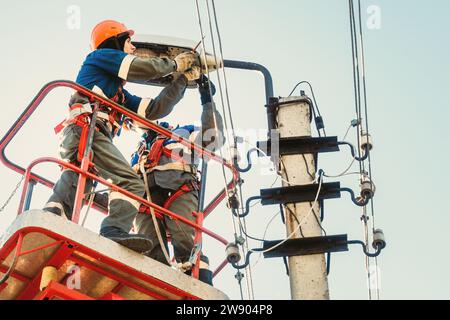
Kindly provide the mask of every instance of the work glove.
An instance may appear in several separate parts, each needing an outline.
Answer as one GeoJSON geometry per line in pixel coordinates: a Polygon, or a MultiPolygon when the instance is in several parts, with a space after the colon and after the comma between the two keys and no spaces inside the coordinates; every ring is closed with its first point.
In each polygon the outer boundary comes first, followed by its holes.
{"type": "Polygon", "coordinates": [[[200,61],[199,56],[197,53],[191,52],[185,52],[176,56],[174,60],[176,64],[176,71],[178,72],[182,72],[182,73],[190,69],[191,67],[196,66],[200,66],[200,61]]]}
{"type": "Polygon", "coordinates": [[[215,95],[216,91],[215,85],[212,81],[208,81],[207,75],[201,74],[200,78],[196,81],[198,83],[198,87],[200,95],[202,105],[209,103],[212,101],[211,94],[210,96],[209,83],[211,86],[211,92],[213,96],[215,95]]]}
{"type": "Polygon", "coordinates": [[[199,79],[201,75],[201,71],[200,67],[196,66],[193,66],[193,67],[183,73],[183,75],[188,79],[186,80],[191,81],[198,80],[199,79]]]}

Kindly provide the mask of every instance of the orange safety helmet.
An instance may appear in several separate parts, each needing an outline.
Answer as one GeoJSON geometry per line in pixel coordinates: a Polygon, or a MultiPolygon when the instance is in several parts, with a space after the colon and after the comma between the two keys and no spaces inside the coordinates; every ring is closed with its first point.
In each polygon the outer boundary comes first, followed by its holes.
{"type": "Polygon", "coordinates": [[[123,33],[128,33],[130,37],[134,35],[134,30],[129,29],[128,30],[124,24],[113,20],[106,20],[97,24],[93,29],[91,35],[91,50],[95,50],[106,40],[112,37],[118,36],[123,33]]]}

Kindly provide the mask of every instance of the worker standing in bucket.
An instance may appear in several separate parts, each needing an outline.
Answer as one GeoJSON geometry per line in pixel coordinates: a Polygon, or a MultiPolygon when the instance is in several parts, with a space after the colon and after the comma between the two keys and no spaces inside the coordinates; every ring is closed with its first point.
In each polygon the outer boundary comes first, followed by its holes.
{"type": "MultiPolygon", "coordinates": [[[[140,58],[132,54],[136,49],[131,42],[134,31],[126,28],[124,24],[111,20],[107,20],[95,25],[90,39],[92,52],[88,55],[79,72],[76,82],[81,85],[101,95],[150,120],[158,119],[168,115],[183,96],[189,80],[200,72],[198,56],[192,52],[186,52],[179,55],[173,60],[166,58],[140,58]],[[169,85],[154,99],[142,98],[131,94],[123,88],[126,81],[139,81],[159,78],[175,72],[183,73],[169,85]]],[[[92,164],[91,168],[102,178],[111,180],[114,184],[140,197],[144,196],[144,186],[141,180],[118,149],[112,143],[113,138],[120,131],[124,116],[104,105],[100,105],[97,115],[96,130],[93,138],[91,160],[92,164]]],[[[100,234],[142,254],[153,247],[152,240],[143,235],[129,233],[140,206],[138,202],[112,190],[109,196],[109,214],[102,222],[100,234]]],[[[59,152],[62,159],[80,165],[83,149],[80,145],[80,137],[87,133],[92,112],[91,103],[87,97],[76,91],[69,102],[70,110],[69,117],[58,126],[54,131],[63,131],[59,152]]],[[[64,170],[43,210],[45,210],[71,219],[79,174],[69,170],[64,170]]],[[[87,180],[85,193],[92,189],[92,181],[87,180]]]]}
{"type": "MultiPolygon", "coordinates": [[[[158,134],[149,128],[143,135],[137,151],[133,154],[131,163],[135,171],[141,175],[145,183],[148,200],[153,202],[195,223],[195,218],[193,213],[199,211],[199,182],[197,177],[200,155],[172,139],[158,134]]],[[[195,229],[141,204],[140,213],[136,216],[135,225],[136,231],[152,239],[154,246],[146,255],[163,263],[170,264],[168,253],[166,234],[169,234],[174,250],[174,258],[183,271],[189,274],[197,256],[201,249],[194,247],[195,229]],[[157,220],[151,215],[157,216],[157,220]]],[[[212,152],[223,145],[224,141],[222,116],[214,109],[209,87],[211,83],[211,94],[215,94],[215,86],[202,74],[197,81],[203,109],[201,117],[201,128],[191,125],[172,127],[166,123],[160,123],[178,135],[202,146],[212,152]]],[[[207,268],[208,260],[206,256],[200,255],[200,280],[212,285],[212,274],[207,268]]]]}

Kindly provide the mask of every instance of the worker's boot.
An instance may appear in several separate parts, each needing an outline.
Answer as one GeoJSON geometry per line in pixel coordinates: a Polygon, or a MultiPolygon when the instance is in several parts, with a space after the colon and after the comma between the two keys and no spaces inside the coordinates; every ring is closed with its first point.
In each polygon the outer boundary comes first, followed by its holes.
{"type": "MultiPolygon", "coordinates": [[[[211,286],[213,286],[213,274],[211,270],[209,270],[209,260],[207,256],[201,255],[200,257],[200,261],[199,276],[198,280],[203,282],[211,286]]],[[[187,275],[191,276],[192,274],[192,270],[190,269],[183,272],[187,275]]]]}
{"type": "Polygon", "coordinates": [[[71,220],[71,215],[68,216],[63,209],[63,205],[59,203],[51,202],[49,203],[47,203],[45,207],[42,210],[46,212],[49,212],[62,217],[68,220],[71,220]]]}
{"type": "Polygon", "coordinates": [[[213,286],[213,274],[211,270],[205,269],[199,269],[199,280],[211,286],[213,286]]]}
{"type": "Polygon", "coordinates": [[[100,235],[105,237],[118,243],[130,249],[139,253],[145,253],[149,251],[153,248],[153,244],[152,240],[143,235],[139,234],[130,234],[117,227],[103,227],[100,231],[100,235]]]}
{"type": "Polygon", "coordinates": [[[200,261],[199,276],[199,280],[212,286],[213,286],[213,274],[211,270],[209,270],[209,261],[208,257],[204,255],[200,255],[200,261]]]}

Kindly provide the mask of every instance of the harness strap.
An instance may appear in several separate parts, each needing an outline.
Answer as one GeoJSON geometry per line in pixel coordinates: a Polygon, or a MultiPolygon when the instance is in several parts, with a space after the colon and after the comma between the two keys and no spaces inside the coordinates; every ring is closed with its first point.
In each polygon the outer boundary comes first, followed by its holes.
{"type": "Polygon", "coordinates": [[[83,104],[79,103],[75,103],[77,104],[72,105],[69,110],[69,116],[58,124],[54,129],[56,135],[57,134],[61,132],[64,128],[70,124],[75,123],[79,125],[79,126],[83,126],[85,121],[87,121],[87,116],[92,113],[92,109],[89,103],[83,104]]]}
{"type": "Polygon", "coordinates": [[[171,162],[163,165],[159,165],[152,167],[151,167],[145,172],[149,173],[155,171],[165,171],[174,170],[181,171],[193,174],[197,174],[197,170],[195,166],[179,162],[171,162]]]}
{"type": "Polygon", "coordinates": [[[156,139],[156,140],[152,145],[150,151],[147,156],[147,160],[146,165],[147,168],[151,168],[157,166],[163,153],[163,144],[165,140],[165,137],[160,137],[156,139]]]}
{"type": "Polygon", "coordinates": [[[66,119],[65,119],[61,121],[54,129],[55,134],[59,134],[64,128],[67,124],[66,123],[66,119]]]}
{"type": "Polygon", "coordinates": [[[114,138],[119,130],[121,126],[116,120],[115,114],[118,114],[114,112],[107,113],[109,112],[104,112],[100,111],[99,113],[98,111],[97,117],[102,120],[106,125],[114,138]]]}
{"type": "MultiPolygon", "coordinates": [[[[163,208],[168,209],[176,199],[185,194],[191,191],[195,190],[199,190],[199,187],[197,182],[192,181],[185,184],[180,187],[180,188],[167,198],[163,205],[163,208]]],[[[150,208],[147,207],[143,205],[140,208],[139,213],[147,214],[151,214],[150,208]]],[[[159,212],[155,209],[155,216],[159,219],[163,219],[164,215],[159,212]]]]}
{"type": "MultiPolygon", "coordinates": [[[[56,135],[68,125],[75,122],[79,116],[84,115],[88,115],[92,114],[92,108],[90,103],[80,104],[82,103],[76,103],[71,105],[69,109],[69,116],[58,124],[54,129],[56,135]]],[[[121,124],[123,116],[118,112],[108,107],[103,105],[100,110],[97,114],[98,118],[106,121],[106,123],[113,136],[115,136],[121,128],[122,124],[121,124]]],[[[125,97],[122,86],[120,86],[115,96],[109,99],[119,104],[125,103],[125,97]]]]}
{"type": "Polygon", "coordinates": [[[166,200],[163,206],[164,208],[168,209],[176,199],[185,194],[189,192],[194,190],[198,190],[198,186],[197,182],[194,182],[192,181],[183,185],[166,200]]]}
{"type": "MultiPolygon", "coordinates": [[[[85,148],[87,143],[87,139],[89,132],[89,130],[90,126],[88,120],[81,125],[82,131],[80,137],[79,143],[77,156],[77,160],[81,163],[82,160],[84,155],[85,148]]],[[[90,167],[91,167],[93,156],[93,151],[91,150],[89,154],[90,167]]],[[[75,124],[79,125],[78,123],[75,124]]]]}
{"type": "MultiPolygon", "coordinates": [[[[77,156],[77,161],[73,163],[78,166],[82,161],[84,154],[85,149],[87,142],[88,133],[89,133],[90,122],[89,113],[82,113],[74,118],[67,120],[65,120],[55,128],[55,133],[59,129],[71,124],[75,124],[82,128],[79,142],[77,156]]],[[[93,157],[93,152],[91,149],[89,156],[89,171],[95,174],[98,173],[93,162],[92,163],[93,157]]],[[[98,132],[99,130],[97,127],[96,129],[98,132]]]]}

